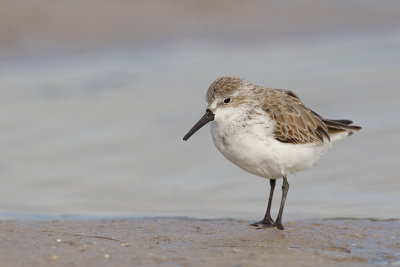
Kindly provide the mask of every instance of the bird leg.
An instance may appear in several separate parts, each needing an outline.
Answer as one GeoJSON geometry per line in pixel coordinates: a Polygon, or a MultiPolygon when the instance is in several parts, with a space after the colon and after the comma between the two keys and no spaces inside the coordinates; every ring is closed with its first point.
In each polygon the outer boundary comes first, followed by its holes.
{"type": "Polygon", "coordinates": [[[270,179],[270,192],[267,209],[266,212],[264,219],[258,222],[251,224],[252,226],[259,227],[264,227],[269,228],[274,227],[274,222],[270,215],[271,206],[273,197],[274,190],[276,182],[276,180],[274,179],[270,179]]]}
{"type": "Polygon", "coordinates": [[[278,216],[274,225],[274,227],[276,227],[281,230],[284,230],[284,228],[282,224],[282,218],[283,210],[285,203],[286,198],[289,188],[289,184],[285,176],[283,176],[282,195],[282,197],[279,211],[278,216]]]}

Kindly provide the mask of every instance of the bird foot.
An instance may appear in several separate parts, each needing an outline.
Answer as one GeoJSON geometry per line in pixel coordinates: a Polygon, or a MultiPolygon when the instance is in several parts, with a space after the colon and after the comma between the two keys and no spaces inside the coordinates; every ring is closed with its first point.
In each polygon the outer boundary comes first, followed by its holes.
{"type": "Polygon", "coordinates": [[[256,227],[257,229],[268,228],[276,228],[280,230],[284,230],[284,228],[281,222],[275,222],[271,219],[272,220],[263,220],[249,225],[256,227]]]}
{"type": "Polygon", "coordinates": [[[258,222],[251,224],[250,225],[255,227],[258,228],[273,228],[275,223],[272,219],[266,219],[262,220],[258,222]]]}
{"type": "Polygon", "coordinates": [[[284,228],[282,224],[282,222],[278,221],[274,223],[274,227],[275,227],[280,230],[284,230],[284,228]]]}

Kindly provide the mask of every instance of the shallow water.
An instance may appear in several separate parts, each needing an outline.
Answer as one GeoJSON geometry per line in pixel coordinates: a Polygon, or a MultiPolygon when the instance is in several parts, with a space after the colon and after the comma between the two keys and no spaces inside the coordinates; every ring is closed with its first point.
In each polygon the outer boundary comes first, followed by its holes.
{"type": "MultiPolygon", "coordinates": [[[[212,38],[212,26],[203,28],[209,38],[195,35],[149,39],[139,45],[121,46],[104,45],[101,49],[77,53],[72,50],[49,54],[42,51],[37,55],[23,56],[14,51],[0,66],[0,172],[2,184],[0,188],[0,211],[15,213],[109,215],[185,215],[199,217],[259,218],[264,214],[268,189],[266,181],[246,173],[224,159],[214,147],[207,126],[186,142],[181,141],[183,136],[203,114],[205,107],[204,95],[210,83],[220,75],[233,75],[243,77],[254,83],[268,87],[291,89],[302,98],[303,102],[321,115],[335,119],[351,119],[364,130],[337,144],[320,162],[315,168],[288,178],[291,185],[285,210],[286,218],[327,217],[371,217],[388,218],[400,216],[400,185],[397,167],[400,163],[398,135],[400,128],[399,108],[400,58],[400,22],[390,20],[391,24],[387,31],[366,28],[356,34],[341,34],[341,24],[327,32],[310,28],[310,39],[300,35],[279,38],[279,33],[273,42],[261,35],[257,40],[212,38]]],[[[274,210],[275,214],[280,195],[277,189],[274,210]]],[[[244,36],[247,29],[238,29],[244,36]]]]}

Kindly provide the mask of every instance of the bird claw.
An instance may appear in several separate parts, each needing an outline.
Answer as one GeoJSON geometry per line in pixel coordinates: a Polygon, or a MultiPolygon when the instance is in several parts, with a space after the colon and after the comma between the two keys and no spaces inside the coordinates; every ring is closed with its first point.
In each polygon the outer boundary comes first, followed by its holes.
{"type": "Polygon", "coordinates": [[[280,230],[284,230],[284,228],[281,222],[275,222],[274,224],[274,228],[275,227],[280,230]]]}
{"type": "Polygon", "coordinates": [[[273,228],[275,223],[272,219],[264,219],[266,220],[262,220],[258,222],[251,224],[250,225],[255,227],[258,228],[273,228]]]}
{"type": "Polygon", "coordinates": [[[284,230],[284,228],[281,222],[275,222],[272,219],[268,220],[263,220],[249,225],[256,227],[257,229],[266,228],[276,228],[280,230],[284,230]]]}

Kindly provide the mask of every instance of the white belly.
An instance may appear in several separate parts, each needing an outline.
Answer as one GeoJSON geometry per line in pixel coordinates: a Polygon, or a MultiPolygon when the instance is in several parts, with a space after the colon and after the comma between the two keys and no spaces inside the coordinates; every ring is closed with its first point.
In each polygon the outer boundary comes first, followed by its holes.
{"type": "Polygon", "coordinates": [[[211,133],[215,144],[218,150],[231,162],[248,172],[261,177],[272,179],[276,179],[312,167],[325,152],[332,146],[329,140],[322,144],[292,144],[279,142],[273,138],[272,128],[268,130],[268,125],[263,124],[259,124],[249,127],[236,127],[223,123],[211,122],[211,133]]]}

